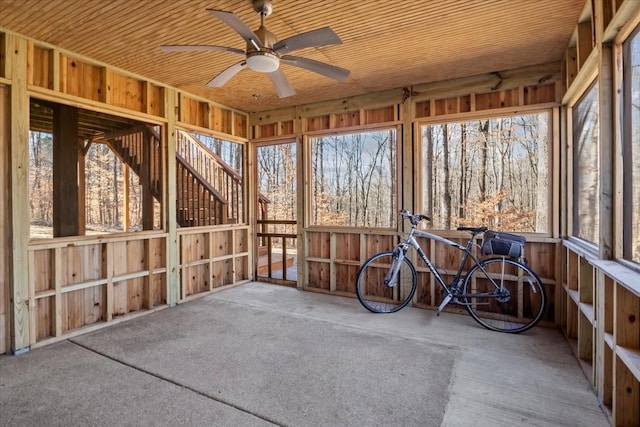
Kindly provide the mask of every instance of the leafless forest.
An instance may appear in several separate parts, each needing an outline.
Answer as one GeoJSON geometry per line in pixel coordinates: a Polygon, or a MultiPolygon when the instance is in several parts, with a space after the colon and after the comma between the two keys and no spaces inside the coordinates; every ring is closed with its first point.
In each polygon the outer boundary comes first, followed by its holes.
{"type": "Polygon", "coordinates": [[[458,122],[422,126],[422,170],[424,211],[433,218],[433,229],[452,229],[460,225],[484,225],[497,230],[528,232],[547,232],[549,227],[549,144],[548,113],[535,114],[458,122]]]}
{"type": "MultiPolygon", "coordinates": [[[[142,195],[138,175],[125,170],[126,166],[105,144],[92,144],[85,157],[84,167],[86,187],[85,195],[86,207],[86,224],[87,232],[116,232],[141,230],[142,220],[142,195]],[[125,206],[123,196],[128,191],[128,207],[125,206]],[[128,215],[128,229],[124,231],[125,215],[128,215]]],[[[52,134],[39,132],[30,132],[29,148],[30,152],[30,192],[31,238],[52,237],[53,207],[53,169],[52,134]]]]}
{"type": "Polygon", "coordinates": [[[311,218],[313,224],[366,227],[393,227],[397,221],[397,158],[396,129],[384,130],[314,138],[311,142],[311,167],[312,183],[311,218]]]}

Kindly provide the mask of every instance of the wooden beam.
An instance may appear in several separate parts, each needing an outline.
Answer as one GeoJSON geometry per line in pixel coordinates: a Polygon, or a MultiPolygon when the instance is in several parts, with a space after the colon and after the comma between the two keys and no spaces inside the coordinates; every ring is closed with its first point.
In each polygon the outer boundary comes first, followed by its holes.
{"type": "Polygon", "coordinates": [[[11,141],[10,156],[11,184],[10,188],[11,198],[12,262],[12,287],[11,350],[15,355],[29,349],[29,311],[36,307],[28,307],[28,257],[29,223],[28,185],[29,157],[28,145],[29,135],[29,96],[27,88],[27,40],[9,34],[7,44],[8,49],[7,56],[10,64],[11,94],[10,112],[11,116],[11,141]]]}

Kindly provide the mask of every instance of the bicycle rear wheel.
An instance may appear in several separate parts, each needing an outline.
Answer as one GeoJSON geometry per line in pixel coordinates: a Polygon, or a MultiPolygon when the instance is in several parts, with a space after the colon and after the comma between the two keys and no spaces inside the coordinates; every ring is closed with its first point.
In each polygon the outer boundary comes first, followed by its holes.
{"type": "Polygon", "coordinates": [[[358,271],[356,282],[356,290],[359,301],[368,310],[375,313],[389,313],[398,311],[408,304],[416,291],[417,283],[417,275],[413,264],[406,258],[402,259],[396,282],[390,286],[384,283],[385,278],[394,262],[400,262],[391,251],[376,254],[367,260],[358,271]]]}
{"type": "Polygon", "coordinates": [[[510,333],[516,333],[525,331],[536,325],[543,316],[546,305],[546,296],[543,285],[537,275],[527,266],[517,261],[506,258],[492,258],[481,262],[470,270],[464,282],[462,299],[469,313],[478,323],[491,330],[510,333]]]}

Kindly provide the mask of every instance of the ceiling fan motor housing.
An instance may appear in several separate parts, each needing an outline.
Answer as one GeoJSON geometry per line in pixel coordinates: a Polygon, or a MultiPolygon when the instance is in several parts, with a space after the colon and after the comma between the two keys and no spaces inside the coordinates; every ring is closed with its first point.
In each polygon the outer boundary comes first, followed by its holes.
{"type": "Polygon", "coordinates": [[[279,57],[273,50],[273,46],[277,41],[276,36],[263,25],[259,29],[254,32],[259,39],[263,47],[258,49],[250,42],[247,43],[247,48],[246,52],[247,64],[250,68],[256,71],[269,73],[279,69],[279,57]]]}

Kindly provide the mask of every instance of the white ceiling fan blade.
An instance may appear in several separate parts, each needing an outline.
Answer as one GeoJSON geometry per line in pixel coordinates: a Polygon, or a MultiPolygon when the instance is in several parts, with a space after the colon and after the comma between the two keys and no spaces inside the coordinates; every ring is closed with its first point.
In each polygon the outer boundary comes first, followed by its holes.
{"type": "Polygon", "coordinates": [[[284,74],[280,68],[268,74],[272,81],[278,94],[279,98],[283,98],[291,96],[295,94],[295,91],[284,74]]]}
{"type": "Polygon", "coordinates": [[[341,44],[342,42],[335,32],[329,27],[323,28],[295,35],[286,39],[277,42],[273,47],[274,51],[280,54],[287,53],[296,50],[311,47],[316,47],[335,44],[341,44]]]}
{"type": "Polygon", "coordinates": [[[237,17],[234,13],[230,12],[212,9],[207,9],[207,11],[225,23],[237,32],[247,42],[257,46],[258,49],[263,47],[262,43],[253,31],[241,20],[237,17]]]}
{"type": "Polygon", "coordinates": [[[339,81],[344,81],[350,73],[350,71],[342,68],[325,63],[305,58],[290,55],[286,55],[280,58],[281,62],[286,64],[295,66],[315,72],[336,80],[339,81]]]}
{"type": "Polygon", "coordinates": [[[244,55],[246,53],[243,50],[235,48],[229,47],[210,45],[164,45],[159,48],[165,52],[181,52],[204,51],[223,51],[240,54],[244,55]]]}
{"type": "Polygon", "coordinates": [[[246,67],[246,60],[244,60],[232,65],[224,70],[206,84],[211,87],[222,87],[229,80],[239,72],[246,67]]]}

